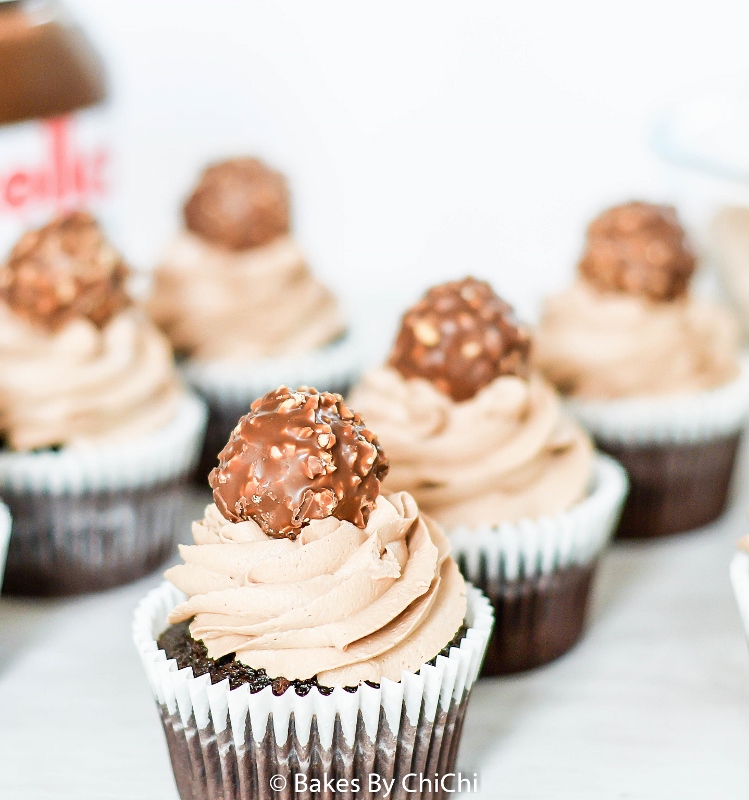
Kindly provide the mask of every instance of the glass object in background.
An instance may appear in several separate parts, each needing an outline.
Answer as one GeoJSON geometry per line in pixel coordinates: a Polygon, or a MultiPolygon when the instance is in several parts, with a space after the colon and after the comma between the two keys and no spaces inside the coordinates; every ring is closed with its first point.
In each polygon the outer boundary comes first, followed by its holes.
{"type": "Polygon", "coordinates": [[[706,264],[716,270],[724,292],[741,316],[745,334],[749,336],[749,81],[695,92],[667,106],[657,117],[652,128],[652,143],[657,154],[663,159],[674,198],[701,250],[706,264]]]}
{"type": "Polygon", "coordinates": [[[55,214],[77,208],[90,209],[107,227],[111,227],[112,183],[112,130],[106,105],[107,93],[102,62],[82,32],[69,18],[64,8],[49,0],[0,0],[0,259],[5,257],[24,230],[46,223],[55,214]]]}

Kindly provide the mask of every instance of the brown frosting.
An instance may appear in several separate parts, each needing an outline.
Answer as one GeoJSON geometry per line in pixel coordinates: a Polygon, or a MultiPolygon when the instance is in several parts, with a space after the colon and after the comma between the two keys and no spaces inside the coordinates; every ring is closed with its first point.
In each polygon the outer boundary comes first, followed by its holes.
{"type": "Polygon", "coordinates": [[[696,259],[673,207],[642,202],[631,202],[605,211],[589,225],[585,250],[579,264],[580,274],[597,289],[607,292],[619,292],[643,296],[656,301],[669,301],[686,294],[690,278],[694,271],[696,259]]]}
{"type": "Polygon", "coordinates": [[[121,256],[107,240],[98,224],[89,213],[75,212],[58,218],[40,229],[27,232],[14,247],[7,263],[0,272],[0,295],[16,314],[48,330],[56,330],[75,318],[86,318],[101,328],[131,302],[125,290],[129,271],[121,256]]]}
{"type": "Polygon", "coordinates": [[[374,434],[365,427],[362,419],[345,405],[341,396],[303,387],[294,392],[282,386],[253,402],[250,413],[240,419],[209,478],[216,505],[226,519],[235,522],[252,519],[271,537],[295,539],[301,529],[311,521],[333,516],[364,529],[379,492],[379,486],[388,469],[388,462],[374,434]]]}
{"type": "Polygon", "coordinates": [[[202,174],[198,184],[184,206],[184,217],[187,228],[203,238],[232,250],[243,250],[264,244],[289,231],[289,194],[286,180],[282,174],[271,169],[255,158],[237,158],[210,165],[202,174]]]}
{"type": "Polygon", "coordinates": [[[515,319],[511,306],[496,295],[488,283],[469,277],[460,281],[447,283],[431,288],[424,297],[404,315],[389,362],[405,379],[423,378],[429,381],[438,389],[458,402],[468,400],[502,374],[526,377],[530,344],[529,331],[515,319]]]}
{"type": "Polygon", "coordinates": [[[238,661],[275,677],[304,681],[316,675],[320,686],[356,686],[363,681],[401,680],[404,672],[416,672],[444,648],[466,618],[466,587],[455,562],[449,555],[450,545],[441,527],[420,512],[414,500],[406,493],[377,497],[365,529],[333,517],[311,521],[295,540],[268,537],[253,520],[234,523],[226,521],[214,504],[207,507],[204,519],[193,524],[194,546],[179,546],[184,563],[167,570],[165,577],[189,597],[169,613],[170,624],[189,619],[191,636],[205,644],[209,657],[217,659],[234,652],[238,661]]]}

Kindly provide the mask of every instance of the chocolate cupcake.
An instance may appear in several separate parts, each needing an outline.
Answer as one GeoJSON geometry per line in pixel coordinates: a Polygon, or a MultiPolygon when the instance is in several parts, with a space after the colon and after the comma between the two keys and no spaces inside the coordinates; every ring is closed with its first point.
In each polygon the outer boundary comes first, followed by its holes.
{"type": "Polygon", "coordinates": [[[157,567],[172,552],[184,482],[196,465],[206,415],[203,403],[182,389],[167,340],[132,303],[125,287],[129,270],[89,214],[72,213],[23,236],[0,271],[0,492],[14,518],[4,588],[12,593],[50,595],[93,591],[135,579],[157,567]]]}
{"type": "Polygon", "coordinates": [[[591,223],[577,281],[571,288],[548,300],[535,338],[534,363],[568,400],[568,408],[592,434],[599,448],[617,458],[629,472],[631,488],[618,530],[619,537],[646,538],[673,534],[702,526],[718,518],[725,506],[737,449],[749,407],[749,368],[739,360],[737,323],[728,311],[689,294],[689,283],[697,260],[672,207],[635,202],[609,209],[591,223]]]}
{"type": "Polygon", "coordinates": [[[290,197],[285,177],[254,158],[236,158],[208,166],[184,206],[184,226],[170,246],[157,269],[149,311],[170,340],[183,360],[185,378],[207,400],[211,412],[199,475],[204,482],[219,449],[224,445],[237,419],[247,411],[252,400],[285,380],[343,392],[351,385],[359,356],[334,295],[313,276],[302,252],[290,234],[290,197]]]}
{"type": "Polygon", "coordinates": [[[340,793],[369,793],[372,779],[400,784],[409,772],[445,775],[453,771],[466,705],[491,632],[492,612],[482,593],[464,583],[441,530],[407,494],[383,495],[379,487],[388,463],[376,437],[338,395],[282,387],[257,400],[236,427],[210,476],[215,501],[193,527],[194,545],[180,548],[184,563],[167,571],[168,583],[146,596],[135,613],[134,636],[159,708],[179,792],[183,800],[211,797],[273,798],[332,780],[340,793]]]}
{"type": "Polygon", "coordinates": [[[494,605],[497,621],[485,664],[485,675],[515,672],[548,662],[567,651],[581,636],[593,572],[598,558],[608,540],[627,486],[622,470],[614,461],[594,454],[589,437],[563,412],[556,391],[529,367],[530,333],[487,283],[470,278],[432,288],[404,317],[387,366],[366,373],[352,394],[351,401],[373,425],[390,457],[390,470],[384,486],[392,491],[408,491],[425,511],[446,527],[456,559],[466,577],[486,592],[494,605]]]}

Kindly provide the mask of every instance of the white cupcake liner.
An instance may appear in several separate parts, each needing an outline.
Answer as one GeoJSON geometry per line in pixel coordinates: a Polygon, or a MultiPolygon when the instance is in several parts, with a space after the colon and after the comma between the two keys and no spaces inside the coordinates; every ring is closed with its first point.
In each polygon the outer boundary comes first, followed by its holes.
{"type": "Polygon", "coordinates": [[[194,468],[199,455],[206,423],[207,411],[204,403],[192,394],[186,394],[180,402],[172,421],[160,429],[146,436],[121,443],[87,447],[67,447],[60,450],[25,453],[0,451],[0,494],[44,493],[53,495],[82,494],[91,492],[133,490],[165,482],[189,472],[194,468]]]}
{"type": "Polygon", "coordinates": [[[742,621],[747,636],[749,639],[749,553],[741,551],[735,553],[731,562],[730,569],[730,578],[742,621]]]}
{"type": "Polygon", "coordinates": [[[605,547],[611,537],[627,493],[628,481],[625,471],[613,458],[597,453],[594,460],[590,491],[587,497],[562,513],[519,521],[473,527],[458,527],[448,531],[453,555],[467,578],[481,585],[485,582],[513,581],[549,574],[569,566],[590,564],[605,547]]]}
{"type": "Polygon", "coordinates": [[[162,717],[178,788],[183,800],[210,798],[246,800],[258,798],[294,797],[293,774],[303,773],[310,779],[326,775],[347,780],[365,779],[368,771],[389,779],[418,771],[448,773],[454,763],[468,696],[477,677],[492,628],[493,614],[487,599],[476,589],[468,585],[467,632],[459,645],[415,673],[403,672],[399,682],[383,679],[378,689],[363,683],[354,692],[337,687],[327,696],[315,688],[301,698],[291,686],[283,695],[275,696],[270,686],[252,695],[246,685],[230,691],[228,679],[212,686],[208,675],[193,677],[191,668],[181,669],[159,649],[155,638],[167,627],[167,614],[185,596],[166,582],[146,596],[136,608],[132,633],[162,717]],[[283,776],[284,791],[270,784],[272,776],[283,776]]]}
{"type": "Polygon", "coordinates": [[[350,331],[340,340],[311,352],[292,356],[261,359],[244,362],[210,361],[188,360],[181,368],[185,380],[208,399],[209,403],[248,406],[255,399],[283,384],[293,388],[303,385],[312,386],[321,391],[345,391],[355,382],[366,363],[362,364],[362,343],[359,336],[350,331]]]}
{"type": "Polygon", "coordinates": [[[7,556],[4,588],[11,593],[31,595],[60,595],[102,590],[134,580],[156,569],[172,553],[179,530],[180,510],[184,502],[187,479],[194,469],[199,455],[207,416],[205,404],[193,395],[184,395],[171,422],[152,434],[125,443],[98,447],[64,448],[57,452],[21,453],[0,452],[0,497],[9,505],[14,523],[7,556]]]}
{"type": "Polygon", "coordinates": [[[601,401],[571,399],[566,402],[567,408],[598,441],[615,444],[697,443],[738,433],[745,425],[749,416],[749,357],[745,353],[740,360],[740,373],[733,381],[714,389],[690,394],[648,398],[640,397],[601,401]]]}
{"type": "Polygon", "coordinates": [[[0,590],[1,590],[4,576],[7,553],[11,530],[11,516],[9,510],[4,504],[0,503],[0,590]]]}

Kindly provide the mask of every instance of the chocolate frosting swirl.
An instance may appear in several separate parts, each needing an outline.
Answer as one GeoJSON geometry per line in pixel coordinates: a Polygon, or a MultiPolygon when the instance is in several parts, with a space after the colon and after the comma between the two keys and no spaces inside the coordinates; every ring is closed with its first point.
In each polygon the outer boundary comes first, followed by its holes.
{"type": "Polygon", "coordinates": [[[642,202],[631,202],[605,211],[589,225],[585,250],[579,264],[580,275],[601,291],[623,293],[642,296],[658,301],[668,301],[685,295],[696,264],[695,256],[673,207],[642,202]]]}
{"type": "Polygon", "coordinates": [[[640,296],[599,292],[586,281],[578,280],[570,288],[546,300],[540,324],[534,336],[533,362],[563,394],[591,400],[643,397],[698,392],[725,384],[738,375],[739,325],[727,309],[689,295],[667,302],[656,302],[640,296]]]}
{"type": "Polygon", "coordinates": [[[135,306],[122,310],[101,329],[85,318],[74,319],[58,330],[50,332],[28,322],[0,302],[0,432],[11,449],[22,451],[55,446],[89,447],[145,436],[165,425],[172,419],[183,392],[168,341],[135,306]]]}
{"type": "Polygon", "coordinates": [[[254,158],[236,158],[213,164],[206,168],[184,207],[184,220],[188,229],[209,241],[232,250],[240,250],[260,246],[289,231],[289,193],[285,177],[254,158]]]}
{"type": "Polygon", "coordinates": [[[268,536],[296,538],[301,528],[312,521],[332,516],[364,529],[379,491],[379,486],[388,469],[388,462],[374,434],[365,427],[363,420],[346,406],[341,396],[303,387],[294,392],[283,386],[255,401],[249,413],[240,419],[209,478],[217,506],[226,519],[233,521],[254,519],[268,536]]]}
{"type": "Polygon", "coordinates": [[[75,318],[86,318],[101,328],[131,302],[125,289],[129,270],[119,254],[107,240],[94,218],[89,213],[75,212],[56,219],[40,229],[27,232],[14,247],[7,263],[0,273],[0,295],[16,314],[43,328],[56,331],[75,318]]]}
{"type": "Polygon", "coordinates": [[[528,330],[515,319],[511,307],[496,295],[488,283],[469,277],[460,281],[447,283],[431,288],[423,298],[404,315],[389,362],[404,378],[423,378],[428,380],[440,391],[457,401],[466,401],[501,375],[526,375],[530,340],[528,330]]]}
{"type": "Polygon", "coordinates": [[[332,342],[345,331],[345,321],[334,295],[313,276],[300,249],[289,236],[284,235],[265,245],[242,251],[231,251],[218,247],[184,230],[175,238],[155,276],[154,294],[148,306],[152,316],[169,337],[178,353],[200,360],[222,360],[236,362],[270,357],[301,355],[332,342]]]}
{"type": "Polygon", "coordinates": [[[367,372],[353,392],[350,399],[373,424],[390,457],[390,471],[384,483],[385,490],[409,492],[422,510],[447,527],[491,525],[563,512],[586,494],[592,467],[592,445],[585,432],[563,412],[557,392],[535,372],[527,380],[514,376],[500,376],[468,401],[457,403],[423,379],[405,380],[396,370],[386,367],[367,372]]]}
{"type": "Polygon", "coordinates": [[[211,659],[235,652],[238,660],[256,669],[265,669],[269,676],[304,680],[316,676],[322,686],[355,686],[362,681],[400,680],[403,672],[415,672],[448,644],[463,623],[466,610],[465,584],[454,560],[449,556],[449,544],[441,528],[420,512],[409,494],[379,495],[364,529],[332,517],[311,521],[295,540],[268,537],[253,520],[229,523],[213,504],[207,507],[204,520],[193,524],[194,545],[179,547],[185,563],[167,570],[166,577],[189,597],[169,614],[170,624],[191,619],[191,636],[204,642],[211,659]]]}

